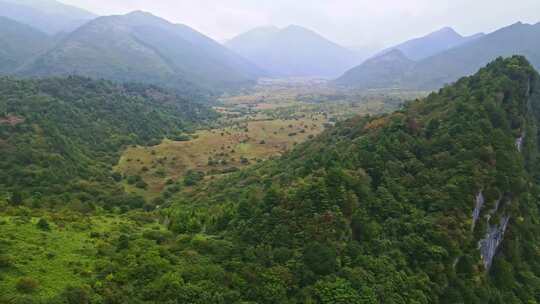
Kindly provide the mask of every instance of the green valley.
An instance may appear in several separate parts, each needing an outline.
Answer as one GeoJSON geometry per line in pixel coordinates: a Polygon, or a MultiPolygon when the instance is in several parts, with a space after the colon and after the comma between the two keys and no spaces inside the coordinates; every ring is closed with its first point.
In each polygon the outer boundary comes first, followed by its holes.
{"type": "MultiPolygon", "coordinates": [[[[2,299],[11,303],[132,303],[379,303],[514,303],[533,302],[539,289],[537,221],[540,216],[535,200],[537,196],[538,152],[536,133],[540,95],[540,77],[522,56],[496,60],[475,75],[421,99],[410,102],[394,113],[359,116],[341,120],[304,143],[300,143],[280,157],[254,163],[244,169],[231,171],[220,178],[204,178],[187,169],[182,184],[166,182],[168,196],[161,196],[158,203],[108,211],[105,204],[91,209],[57,204],[45,208],[46,197],[5,197],[0,205],[2,234],[0,252],[2,272],[0,286],[7,291],[2,299]],[[495,242],[494,255],[484,244],[495,242]],[[501,244],[491,237],[505,239],[501,244]]],[[[139,156],[141,162],[164,159],[163,150],[179,158],[192,152],[208,161],[204,150],[189,152],[181,147],[219,137],[217,129],[187,133],[191,141],[166,141],[155,147],[129,147],[122,158],[139,156]]],[[[11,128],[27,123],[31,117],[10,109],[11,116],[2,121],[11,128]]],[[[233,114],[236,105],[219,118],[234,125],[247,117],[233,114]]],[[[185,171],[169,164],[173,158],[163,161],[164,177],[185,171]]],[[[165,102],[163,111],[172,111],[179,105],[165,102]]],[[[156,133],[155,138],[177,132],[177,125],[167,133],[156,133]]],[[[248,115],[270,115],[265,110],[248,115]]],[[[89,83],[84,79],[69,79],[78,83],[89,83]]],[[[92,83],[107,87],[109,82],[92,83]]]]}

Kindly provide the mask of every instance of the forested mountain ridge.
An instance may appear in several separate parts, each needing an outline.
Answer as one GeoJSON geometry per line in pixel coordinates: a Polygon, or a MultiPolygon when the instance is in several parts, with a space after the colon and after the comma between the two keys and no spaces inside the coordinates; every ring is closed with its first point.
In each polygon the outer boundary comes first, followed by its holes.
{"type": "MultiPolygon", "coordinates": [[[[182,234],[204,233],[214,235],[205,241],[207,248],[215,248],[219,242],[223,248],[206,251],[208,256],[234,277],[234,285],[218,281],[246,301],[266,303],[522,303],[538,301],[540,287],[539,240],[538,177],[538,142],[537,129],[540,105],[540,78],[524,57],[498,59],[471,77],[464,78],[424,99],[412,102],[396,113],[373,117],[360,117],[339,124],[316,139],[300,146],[279,160],[268,162],[193,192],[169,209],[170,230],[182,234]]],[[[191,248],[187,239],[184,248],[191,248]]]]}
{"type": "Polygon", "coordinates": [[[148,83],[176,89],[184,95],[207,91],[220,91],[231,88],[236,88],[254,83],[258,77],[264,75],[263,71],[216,42],[186,26],[174,24],[145,12],[137,11],[124,15],[100,17],[87,23],[63,39],[52,49],[18,69],[17,75],[42,77],[55,76],[78,75],[96,78],[102,78],[116,81],[148,83]]]}
{"type": "Polygon", "coordinates": [[[120,177],[113,174],[112,166],[116,164],[122,148],[128,145],[141,144],[147,145],[156,144],[166,137],[175,138],[215,115],[212,111],[178,95],[156,87],[134,84],[118,84],[77,77],[36,80],[16,80],[12,78],[0,78],[0,175],[0,194],[15,197],[18,202],[35,201],[44,204],[53,201],[69,202],[77,198],[86,204],[101,204],[108,208],[126,203],[124,207],[132,207],[124,200],[122,187],[117,183],[120,177]]]}

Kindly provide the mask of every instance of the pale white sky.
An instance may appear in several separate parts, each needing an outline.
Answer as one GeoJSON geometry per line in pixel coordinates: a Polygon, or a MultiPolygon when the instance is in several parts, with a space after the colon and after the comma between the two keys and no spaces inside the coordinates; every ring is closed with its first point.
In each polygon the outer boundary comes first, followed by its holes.
{"type": "Polygon", "coordinates": [[[295,24],[307,27],[316,31],[330,39],[345,46],[372,46],[379,47],[391,45],[427,33],[445,26],[451,26],[461,33],[467,35],[479,32],[489,32],[501,27],[520,21],[527,23],[540,23],[540,0],[59,0],[65,3],[84,8],[100,15],[121,14],[136,10],[147,11],[173,22],[185,24],[219,41],[223,41],[252,28],[263,25],[285,26],[295,24]]]}

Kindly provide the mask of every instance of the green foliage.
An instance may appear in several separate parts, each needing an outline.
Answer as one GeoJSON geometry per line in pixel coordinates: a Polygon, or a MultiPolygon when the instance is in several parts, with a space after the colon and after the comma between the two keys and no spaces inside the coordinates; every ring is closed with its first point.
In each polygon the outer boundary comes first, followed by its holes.
{"type": "Polygon", "coordinates": [[[79,287],[69,286],[62,292],[61,297],[64,301],[62,301],[66,304],[89,304],[90,302],[89,289],[88,287],[79,287]]]}
{"type": "MultiPolygon", "coordinates": [[[[0,187],[11,194],[10,204],[19,205],[24,201],[42,201],[45,196],[53,201],[66,202],[78,199],[84,204],[91,202],[115,206],[121,203],[123,199],[115,199],[124,193],[118,182],[121,177],[112,173],[112,166],[117,163],[121,150],[128,145],[150,145],[158,143],[165,137],[179,134],[190,128],[196,123],[212,117],[213,113],[205,108],[187,101],[180,96],[155,87],[132,84],[120,85],[105,81],[98,81],[76,77],[36,80],[16,80],[8,78],[0,78],[0,153],[4,156],[0,160],[0,187]]],[[[136,186],[144,188],[144,184],[139,182],[136,186]]]]}
{"type": "Polygon", "coordinates": [[[403,109],[393,114],[370,117],[358,117],[338,124],[314,140],[301,145],[280,159],[263,163],[225,179],[202,185],[185,195],[171,213],[171,229],[177,233],[210,232],[231,241],[237,249],[233,256],[239,263],[222,262],[250,288],[238,289],[247,301],[303,302],[315,299],[322,303],[490,303],[538,301],[540,266],[538,262],[539,226],[535,224],[540,215],[533,198],[540,190],[536,184],[538,151],[535,128],[540,117],[540,78],[523,57],[495,60],[474,76],[463,79],[423,99],[408,103],[403,109]],[[507,214],[512,220],[491,272],[486,271],[479,256],[478,241],[485,236],[488,214],[502,195],[506,199],[492,215],[492,223],[507,214]],[[280,266],[292,282],[284,290],[266,280],[265,273],[280,266]],[[484,189],[487,203],[475,228],[471,231],[475,195],[484,189]],[[516,140],[524,132],[531,135],[520,152],[516,146],[516,140]],[[195,219],[199,225],[196,230],[188,230],[186,223],[195,219]],[[527,278],[521,276],[522,269],[530,270],[527,278]]]}
{"type": "Polygon", "coordinates": [[[39,282],[34,279],[30,277],[23,277],[18,280],[16,284],[16,288],[19,292],[27,294],[35,292],[38,288],[39,286],[39,282]]]}
{"type": "Polygon", "coordinates": [[[362,290],[362,297],[351,285],[347,280],[339,279],[339,278],[334,281],[328,280],[324,280],[320,281],[315,284],[315,293],[319,303],[324,304],[374,304],[378,303],[374,292],[368,289],[362,290]]]}
{"type": "Polygon", "coordinates": [[[42,218],[40,218],[36,226],[40,229],[44,231],[49,231],[50,229],[50,225],[46,219],[42,218]]]}
{"type": "MultiPolygon", "coordinates": [[[[534,303],[539,301],[540,287],[540,212],[536,199],[540,197],[537,126],[540,116],[540,78],[523,57],[496,60],[478,73],[421,100],[410,102],[399,111],[386,115],[358,117],[339,123],[311,141],[300,145],[280,158],[256,164],[249,168],[216,180],[204,179],[204,174],[191,170],[182,180],[189,188],[172,195],[177,184],[171,180],[164,192],[171,195],[171,200],[156,199],[153,211],[113,209],[101,218],[91,214],[83,216],[12,206],[4,207],[13,215],[1,226],[0,254],[9,258],[0,287],[16,298],[15,283],[21,274],[38,279],[41,287],[23,298],[33,300],[39,296],[61,302],[120,303],[386,303],[534,303]],[[510,216],[510,222],[491,269],[485,269],[478,248],[478,240],[485,237],[488,226],[510,216]],[[487,200],[474,229],[471,218],[479,190],[487,200]],[[48,218],[55,228],[45,234],[36,227],[37,218],[48,218]],[[526,137],[520,152],[515,140],[525,133],[526,137]]],[[[140,196],[116,196],[111,204],[137,206],[152,210],[140,196]]],[[[93,195],[76,192],[74,196],[80,208],[91,205],[93,195]]],[[[38,192],[24,192],[24,204],[43,200],[38,192]]],[[[127,177],[129,183],[136,184],[141,178],[127,177]]],[[[96,206],[96,212],[107,212],[96,206]]]]}
{"type": "Polygon", "coordinates": [[[204,179],[204,173],[199,171],[189,170],[184,177],[184,185],[189,186],[193,186],[197,184],[199,182],[204,179]]]}

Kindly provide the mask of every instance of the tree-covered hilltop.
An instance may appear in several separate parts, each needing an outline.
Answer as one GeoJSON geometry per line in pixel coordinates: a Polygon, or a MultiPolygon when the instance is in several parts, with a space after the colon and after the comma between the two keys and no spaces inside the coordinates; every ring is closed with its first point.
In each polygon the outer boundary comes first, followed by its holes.
{"type": "Polygon", "coordinates": [[[281,159],[263,164],[201,189],[170,208],[171,230],[189,239],[194,232],[212,234],[226,239],[230,246],[208,255],[229,273],[229,279],[222,283],[240,294],[242,299],[256,303],[535,303],[540,300],[539,212],[538,207],[537,126],[540,103],[540,78],[524,57],[513,57],[506,59],[498,59],[472,77],[464,78],[424,99],[409,103],[400,111],[388,115],[351,119],[329,130],[317,139],[302,145],[281,159]]]}
{"type": "MultiPolygon", "coordinates": [[[[177,95],[156,87],[136,84],[121,85],[106,81],[97,81],[79,77],[36,80],[18,80],[10,78],[0,78],[0,160],[0,192],[16,201],[35,201],[43,204],[42,196],[53,196],[64,203],[76,199],[86,202],[101,203],[113,194],[118,195],[123,192],[114,180],[121,178],[113,175],[112,166],[116,164],[123,146],[135,144],[149,145],[158,143],[165,137],[178,136],[198,123],[213,117],[214,113],[206,108],[177,95]]],[[[113,205],[117,202],[107,202],[113,205]]]]}

